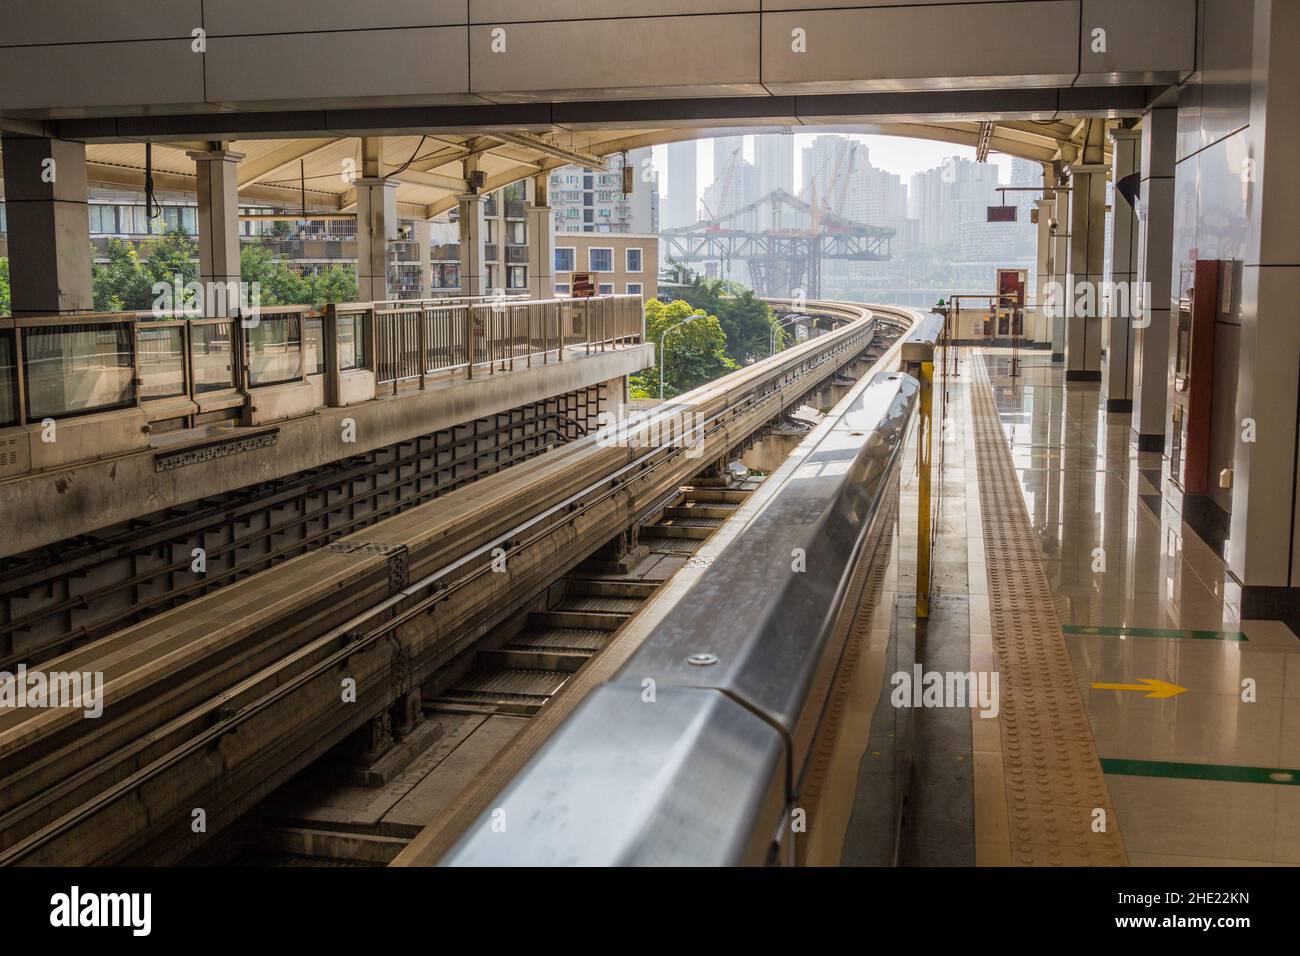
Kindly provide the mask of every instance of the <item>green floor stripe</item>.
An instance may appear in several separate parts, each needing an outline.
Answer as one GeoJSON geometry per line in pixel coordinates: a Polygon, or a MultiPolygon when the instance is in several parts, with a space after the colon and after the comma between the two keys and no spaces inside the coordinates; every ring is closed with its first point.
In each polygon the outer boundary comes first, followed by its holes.
{"type": "Polygon", "coordinates": [[[1107,774],[1235,782],[1286,785],[1300,785],[1300,770],[1277,768],[1168,762],[1103,758],[1100,762],[1103,772],[1107,774]]]}
{"type": "Polygon", "coordinates": [[[1236,642],[1248,642],[1248,638],[1243,632],[1228,632],[1208,630],[1178,629],[1166,629],[1134,627],[1063,625],[1062,630],[1065,635],[1092,636],[1112,636],[1209,640],[1236,642]]]}

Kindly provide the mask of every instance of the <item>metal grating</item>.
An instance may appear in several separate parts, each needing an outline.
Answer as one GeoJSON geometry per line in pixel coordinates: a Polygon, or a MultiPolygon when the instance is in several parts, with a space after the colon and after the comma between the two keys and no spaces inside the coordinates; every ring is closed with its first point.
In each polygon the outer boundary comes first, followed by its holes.
{"type": "Polygon", "coordinates": [[[1083,700],[1078,689],[1049,584],[1024,504],[989,380],[981,362],[971,362],[979,382],[970,390],[993,642],[999,673],[1002,711],[999,716],[1013,866],[1128,865],[1112,801],[1109,797],[1083,700]],[[1093,832],[1093,813],[1099,807],[1106,810],[1106,832],[1093,832]]]}

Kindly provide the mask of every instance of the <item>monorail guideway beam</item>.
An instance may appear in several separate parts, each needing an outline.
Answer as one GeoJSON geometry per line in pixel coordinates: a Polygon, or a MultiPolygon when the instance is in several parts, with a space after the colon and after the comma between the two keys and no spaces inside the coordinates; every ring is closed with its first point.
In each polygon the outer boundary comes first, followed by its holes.
{"type": "MultiPolygon", "coordinates": [[[[658,409],[658,417],[701,411],[701,449],[667,446],[632,455],[633,445],[605,449],[596,435],[567,446],[544,474],[525,476],[537,489],[552,492],[539,511],[533,494],[488,499],[476,485],[390,520],[324,551],[304,556],[199,600],[238,600],[241,590],[285,589],[322,560],[336,573],[355,561],[358,597],[332,611],[309,598],[325,630],[288,626],[302,615],[289,600],[267,607],[261,618],[206,628],[202,645],[174,645],[167,659],[186,660],[187,681],[179,683],[146,654],[115,679],[135,693],[117,697],[89,740],[77,739],[82,727],[59,713],[40,714],[27,726],[0,727],[0,769],[14,773],[0,817],[0,863],[168,862],[182,859],[328,749],[420,685],[433,671],[465,651],[480,634],[610,539],[610,529],[636,522],[706,462],[724,454],[863,351],[872,337],[874,322],[864,318],[658,409]],[[466,545],[453,533],[459,508],[471,501],[497,515],[490,531],[466,545]],[[261,635],[252,655],[221,653],[239,635],[217,633],[232,628],[261,635]],[[188,823],[193,806],[206,807],[208,833],[195,835],[188,823]],[[339,707],[339,678],[355,681],[356,705],[339,707]],[[506,552],[508,574],[489,573],[498,547],[506,552]],[[574,494],[557,478],[566,474],[585,481],[574,494]],[[592,484],[590,466],[599,458],[603,476],[592,484]],[[395,581],[391,563],[399,555],[404,573],[395,581]]],[[[109,653],[139,629],[169,628],[171,611],[77,653],[109,653]]],[[[504,472],[492,480],[503,494],[519,479],[504,472]]],[[[865,317],[865,309],[846,307],[840,313],[865,317]]],[[[204,608],[194,605],[183,610],[187,621],[204,608]]]]}

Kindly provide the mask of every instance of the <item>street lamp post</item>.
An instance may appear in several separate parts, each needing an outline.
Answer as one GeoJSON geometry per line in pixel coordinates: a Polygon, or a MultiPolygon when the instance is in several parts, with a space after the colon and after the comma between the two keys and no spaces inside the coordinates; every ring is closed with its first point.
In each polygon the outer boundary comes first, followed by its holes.
{"type": "Polygon", "coordinates": [[[694,313],[664,330],[660,337],[659,351],[657,357],[659,365],[659,399],[663,402],[665,387],[664,375],[665,359],[665,340],[668,334],[677,328],[703,316],[699,313],[694,313]]]}
{"type": "Polygon", "coordinates": [[[793,316],[787,320],[779,323],[771,328],[769,356],[773,355],[775,350],[775,344],[776,334],[778,330],[788,325],[807,317],[801,314],[793,316]]]}

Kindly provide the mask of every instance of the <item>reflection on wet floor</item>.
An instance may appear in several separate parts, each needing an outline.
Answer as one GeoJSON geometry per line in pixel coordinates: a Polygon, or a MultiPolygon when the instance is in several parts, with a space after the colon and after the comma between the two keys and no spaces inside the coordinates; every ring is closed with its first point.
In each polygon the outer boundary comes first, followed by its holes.
{"type": "Polygon", "coordinates": [[[1063,628],[1132,865],[1300,864],[1300,641],[1282,621],[1240,620],[1239,590],[1217,552],[1186,525],[1161,492],[1161,454],[1137,451],[1131,440],[1130,415],[1103,410],[1099,383],[1065,382],[1062,365],[1052,366],[1046,354],[1020,358],[1020,374],[1012,378],[1010,352],[986,349],[979,357],[985,365],[1063,628]]]}

